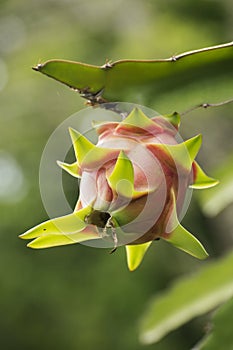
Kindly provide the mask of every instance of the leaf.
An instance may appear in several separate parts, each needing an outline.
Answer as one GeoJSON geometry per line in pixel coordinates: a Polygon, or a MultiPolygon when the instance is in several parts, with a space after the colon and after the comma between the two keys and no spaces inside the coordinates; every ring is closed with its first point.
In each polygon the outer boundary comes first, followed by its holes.
{"type": "Polygon", "coordinates": [[[233,337],[232,326],[233,304],[233,299],[231,299],[220,307],[215,313],[213,317],[213,323],[211,332],[204,339],[196,348],[195,346],[195,350],[218,350],[223,348],[228,350],[233,349],[233,337]]]}
{"type": "MultiPolygon", "coordinates": [[[[162,94],[166,95],[170,92],[176,92],[183,88],[187,90],[188,84],[197,82],[197,86],[195,86],[195,99],[193,103],[207,102],[206,100],[211,99],[216,102],[232,97],[232,93],[233,81],[232,77],[233,69],[232,61],[233,57],[233,42],[225,44],[187,52],[166,59],[144,60],[122,60],[100,66],[95,66],[82,63],[62,60],[51,60],[37,66],[34,69],[79,91],[82,97],[86,98],[93,104],[110,101],[128,101],[129,96],[132,102],[137,102],[135,99],[139,92],[143,90],[144,98],[148,100],[148,96],[153,96],[153,101],[159,101],[162,94]],[[218,90],[213,82],[218,78],[218,90]],[[221,95],[216,93],[220,89],[224,89],[221,95]]],[[[187,106],[186,98],[183,98],[179,108],[187,106]]],[[[177,109],[175,105],[173,108],[177,109]]]]}
{"type": "Polygon", "coordinates": [[[202,208],[203,212],[208,216],[212,217],[218,214],[230,204],[233,202],[233,157],[232,155],[227,159],[226,159],[222,165],[217,169],[213,172],[214,177],[218,178],[220,182],[216,187],[209,189],[198,194],[198,199],[202,208]]]}
{"type": "Polygon", "coordinates": [[[142,343],[147,344],[157,342],[170,332],[184,324],[193,318],[208,312],[233,296],[233,251],[228,256],[211,263],[206,266],[200,271],[194,275],[181,279],[174,284],[173,287],[164,292],[153,299],[141,320],[140,331],[140,339],[142,343]]]}

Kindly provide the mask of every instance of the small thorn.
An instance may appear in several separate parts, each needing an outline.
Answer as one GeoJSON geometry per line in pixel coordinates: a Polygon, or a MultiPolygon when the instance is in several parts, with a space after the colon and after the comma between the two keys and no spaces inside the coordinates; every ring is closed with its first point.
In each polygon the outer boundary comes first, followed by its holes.
{"type": "Polygon", "coordinates": [[[112,62],[111,60],[107,59],[106,60],[105,64],[101,66],[101,68],[106,70],[112,68],[113,67],[112,62]]]}
{"type": "Polygon", "coordinates": [[[172,63],[173,62],[176,62],[177,60],[177,58],[174,54],[171,58],[172,63]]]}
{"type": "Polygon", "coordinates": [[[36,71],[40,71],[40,69],[44,66],[41,64],[36,65],[38,66],[32,67],[32,69],[36,71]]]}

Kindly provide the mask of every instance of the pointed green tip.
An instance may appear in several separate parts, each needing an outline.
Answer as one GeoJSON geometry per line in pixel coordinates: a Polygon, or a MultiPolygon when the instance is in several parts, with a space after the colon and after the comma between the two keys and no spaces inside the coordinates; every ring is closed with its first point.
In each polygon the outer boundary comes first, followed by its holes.
{"type": "Polygon", "coordinates": [[[135,245],[126,245],[127,263],[128,267],[130,271],[133,271],[137,269],[141,263],[145,254],[152,242],[150,242],[152,241],[141,244],[135,245]]]}
{"type": "Polygon", "coordinates": [[[107,177],[108,182],[110,187],[119,194],[123,196],[131,198],[133,194],[134,188],[134,172],[132,163],[125,153],[121,150],[118,157],[114,168],[110,176],[107,177]]]}
{"type": "Polygon", "coordinates": [[[106,162],[113,159],[119,155],[119,150],[114,148],[113,149],[107,148],[99,147],[95,145],[91,142],[83,135],[71,128],[70,129],[70,133],[78,165],[79,165],[80,169],[92,169],[98,167],[102,165],[106,162]]]}
{"type": "Polygon", "coordinates": [[[68,128],[69,132],[70,135],[72,140],[76,141],[77,139],[78,138],[83,135],[80,135],[82,134],[78,132],[78,131],[71,127],[68,128]]]}
{"type": "Polygon", "coordinates": [[[116,192],[120,195],[129,199],[135,199],[142,196],[146,195],[154,190],[148,188],[141,191],[135,190],[134,181],[134,170],[133,165],[131,161],[127,156],[124,151],[121,151],[118,156],[115,166],[111,174],[107,178],[108,183],[111,189],[116,192]]]}
{"type": "Polygon", "coordinates": [[[65,171],[71,175],[77,178],[80,178],[81,176],[81,170],[78,164],[78,162],[75,162],[71,164],[66,163],[59,161],[57,161],[57,165],[65,171]]]}
{"type": "Polygon", "coordinates": [[[177,217],[176,206],[176,199],[174,191],[172,189],[171,193],[172,197],[172,210],[168,221],[167,226],[165,231],[167,232],[162,238],[170,243],[179,249],[197,258],[202,260],[207,258],[208,254],[203,246],[198,239],[185,229],[179,222],[177,217]]]}
{"type": "Polygon", "coordinates": [[[121,150],[118,157],[120,159],[128,160],[128,158],[124,151],[122,150],[121,150]]]}
{"type": "Polygon", "coordinates": [[[71,127],[69,127],[69,133],[72,140],[72,143],[75,144],[77,142],[79,142],[83,140],[83,139],[87,140],[92,146],[92,143],[83,136],[80,132],[76,130],[71,127]]]}
{"type": "Polygon", "coordinates": [[[18,235],[19,238],[24,239],[28,239],[26,233],[28,232],[18,235]]]}
{"type": "Polygon", "coordinates": [[[188,151],[190,157],[192,162],[193,162],[198,153],[202,143],[202,135],[200,134],[194,137],[189,139],[190,140],[185,141],[185,146],[187,147],[188,151]]]}
{"type": "Polygon", "coordinates": [[[163,144],[159,144],[151,145],[156,149],[160,149],[165,152],[169,153],[173,160],[179,164],[182,164],[183,167],[189,171],[191,170],[192,164],[200,148],[202,140],[202,135],[198,135],[194,137],[189,139],[184,142],[178,144],[172,145],[163,144]]]}
{"type": "Polygon", "coordinates": [[[180,117],[179,113],[175,112],[174,113],[162,116],[167,120],[167,121],[171,123],[174,127],[178,129],[180,124],[180,117]]]}
{"type": "Polygon", "coordinates": [[[30,242],[26,245],[28,248],[35,249],[45,249],[42,247],[40,247],[35,244],[36,239],[30,242]]]}
{"type": "Polygon", "coordinates": [[[151,126],[151,125],[154,126],[154,122],[149,118],[137,107],[135,107],[129,114],[120,124],[123,125],[128,125],[139,128],[145,129],[151,126]]]}
{"type": "Polygon", "coordinates": [[[208,177],[208,180],[203,181],[199,182],[200,181],[196,182],[195,180],[195,183],[189,186],[190,188],[197,189],[205,189],[213,187],[219,184],[219,180],[217,180],[213,178],[208,177]]]}
{"type": "Polygon", "coordinates": [[[88,225],[85,221],[86,216],[89,215],[92,210],[92,208],[88,206],[77,211],[62,217],[57,218],[49,220],[34,227],[30,229],[26,232],[18,236],[23,239],[34,239],[27,246],[30,248],[38,249],[41,248],[47,248],[57,246],[73,244],[89,240],[96,239],[100,238],[99,232],[95,230],[94,226],[88,225]]]}
{"type": "Polygon", "coordinates": [[[54,219],[48,220],[30,229],[21,235],[20,234],[20,238],[25,239],[33,239],[39,237],[51,235],[67,235],[72,233],[76,233],[82,231],[87,225],[85,222],[85,217],[89,214],[92,209],[88,205],[88,207],[83,208],[76,212],[60,217],[54,219]]]}
{"type": "Polygon", "coordinates": [[[190,187],[194,189],[203,189],[210,188],[216,186],[219,182],[219,180],[213,178],[208,176],[199,165],[197,162],[194,162],[193,166],[194,176],[194,182],[190,187]]]}
{"type": "Polygon", "coordinates": [[[80,167],[82,164],[82,162],[89,152],[93,150],[96,146],[92,143],[84,136],[80,133],[74,129],[70,127],[69,130],[69,131],[72,141],[75,153],[76,159],[78,160],[80,167]]]}
{"type": "Polygon", "coordinates": [[[79,242],[77,242],[71,238],[71,235],[47,235],[49,236],[39,237],[35,239],[29,243],[27,245],[28,248],[37,249],[42,249],[55,247],[64,245],[68,245],[77,243],[79,242]]]}
{"type": "Polygon", "coordinates": [[[164,239],[179,249],[201,260],[205,259],[209,256],[207,252],[203,246],[198,239],[185,229],[182,225],[178,224],[176,228],[172,231],[168,238],[164,239]]]}

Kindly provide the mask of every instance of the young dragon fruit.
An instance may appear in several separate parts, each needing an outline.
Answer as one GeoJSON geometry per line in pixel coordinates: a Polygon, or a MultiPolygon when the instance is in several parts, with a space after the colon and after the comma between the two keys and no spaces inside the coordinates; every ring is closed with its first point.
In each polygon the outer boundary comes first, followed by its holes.
{"type": "Polygon", "coordinates": [[[19,237],[26,239],[35,239],[27,245],[32,248],[42,248],[84,242],[88,245],[98,245],[102,247],[112,247],[114,251],[118,246],[125,245],[126,249],[128,266],[131,271],[136,269],[141,262],[145,253],[153,241],[161,238],[182,250],[200,259],[206,258],[208,254],[200,242],[178,222],[185,204],[188,188],[206,188],[216,185],[218,181],[208,177],[194,160],[201,146],[201,134],[181,143],[177,143],[177,131],[179,124],[179,116],[176,112],[172,116],[148,118],[140,109],[134,108],[122,122],[93,123],[99,137],[97,146],[73,129],[69,129],[77,161],[72,164],[58,162],[59,166],[72,175],[81,178],[79,199],[73,213],[62,217],[49,220],[31,229],[19,237]]]}

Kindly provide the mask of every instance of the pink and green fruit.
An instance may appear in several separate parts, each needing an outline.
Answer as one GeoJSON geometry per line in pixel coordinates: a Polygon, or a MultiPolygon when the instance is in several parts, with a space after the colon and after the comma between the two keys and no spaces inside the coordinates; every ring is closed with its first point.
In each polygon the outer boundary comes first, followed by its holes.
{"type": "Polygon", "coordinates": [[[179,114],[175,113],[169,116],[149,118],[139,109],[135,107],[122,122],[96,122],[92,124],[99,136],[97,145],[92,144],[88,139],[73,129],[69,129],[75,153],[76,161],[71,164],[58,162],[59,166],[73,176],[80,178],[80,195],[73,213],[65,216],[49,220],[29,230],[19,237],[26,239],[34,239],[27,245],[32,248],[45,248],[82,242],[88,245],[95,245],[101,247],[111,247],[115,250],[119,246],[125,246],[126,250],[128,266],[131,271],[136,269],[140,264],[145,253],[153,241],[160,238],[172,244],[178,248],[200,259],[206,258],[208,254],[200,242],[180,224],[179,220],[187,204],[186,198],[190,188],[199,189],[211,187],[219,182],[207,176],[197,163],[195,159],[201,145],[201,135],[196,136],[184,142],[178,143],[179,114]]]}

